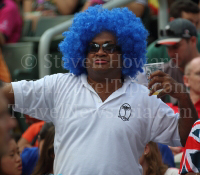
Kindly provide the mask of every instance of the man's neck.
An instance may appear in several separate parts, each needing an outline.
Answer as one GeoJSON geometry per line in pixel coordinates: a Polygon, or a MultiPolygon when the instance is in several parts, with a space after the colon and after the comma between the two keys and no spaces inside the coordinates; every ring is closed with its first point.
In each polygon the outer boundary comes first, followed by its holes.
{"type": "Polygon", "coordinates": [[[103,101],[105,101],[111,94],[117,90],[122,87],[123,83],[123,79],[121,75],[110,77],[108,76],[106,77],[102,75],[103,76],[94,76],[88,75],[87,81],[93,88],[97,93],[102,100],[103,101]]]}
{"type": "Polygon", "coordinates": [[[200,94],[196,94],[195,92],[191,91],[190,92],[190,97],[191,99],[193,104],[196,104],[200,99],[200,94]]]}
{"type": "MultiPolygon", "coordinates": [[[[191,59],[189,60],[193,60],[192,59],[200,56],[200,54],[196,48],[195,50],[191,52],[191,59]]],[[[184,73],[185,66],[184,68],[179,67],[180,71],[184,73]]]]}

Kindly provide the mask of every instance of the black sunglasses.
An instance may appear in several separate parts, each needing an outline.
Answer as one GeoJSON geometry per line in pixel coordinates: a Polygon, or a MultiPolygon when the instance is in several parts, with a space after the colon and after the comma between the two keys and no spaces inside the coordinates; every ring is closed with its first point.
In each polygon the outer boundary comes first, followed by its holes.
{"type": "MultiPolygon", "coordinates": [[[[111,54],[115,52],[115,51],[119,51],[120,49],[120,47],[114,44],[113,44],[106,43],[102,45],[102,48],[105,53],[111,54]]],[[[88,53],[95,53],[99,51],[101,46],[99,44],[93,43],[91,44],[90,44],[88,49],[88,53]]]]}

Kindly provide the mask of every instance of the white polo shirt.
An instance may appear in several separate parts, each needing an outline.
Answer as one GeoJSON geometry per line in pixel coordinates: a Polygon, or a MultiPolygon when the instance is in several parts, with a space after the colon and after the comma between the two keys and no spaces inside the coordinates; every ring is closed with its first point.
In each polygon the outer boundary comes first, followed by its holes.
{"type": "Polygon", "coordinates": [[[54,174],[71,175],[140,175],[142,172],[138,161],[144,150],[145,145],[150,141],[157,142],[173,146],[181,146],[178,131],[178,114],[176,114],[165,104],[154,96],[149,97],[147,88],[134,82],[129,78],[126,79],[122,87],[113,93],[103,103],[93,88],[88,84],[86,75],[76,76],[69,74],[55,74],[43,78],[37,81],[28,81],[13,82],[12,85],[14,90],[15,100],[15,111],[22,112],[39,119],[54,123],[56,132],[54,144],[55,148],[54,174]]]}

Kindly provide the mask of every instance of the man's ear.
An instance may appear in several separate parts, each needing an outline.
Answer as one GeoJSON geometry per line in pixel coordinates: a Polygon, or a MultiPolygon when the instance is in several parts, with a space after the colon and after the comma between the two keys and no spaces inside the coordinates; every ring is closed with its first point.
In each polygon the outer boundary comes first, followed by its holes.
{"type": "Polygon", "coordinates": [[[195,47],[196,49],[197,39],[195,36],[192,36],[190,39],[191,44],[192,42],[193,47],[195,47]]]}
{"type": "Polygon", "coordinates": [[[169,20],[170,22],[174,20],[175,18],[174,17],[170,17],[169,20]]]}
{"type": "Polygon", "coordinates": [[[150,148],[148,144],[145,146],[144,153],[144,155],[146,155],[150,152],[150,148]]]}
{"type": "Polygon", "coordinates": [[[189,87],[189,79],[188,75],[184,75],[183,78],[184,85],[187,87],[189,87]]]}

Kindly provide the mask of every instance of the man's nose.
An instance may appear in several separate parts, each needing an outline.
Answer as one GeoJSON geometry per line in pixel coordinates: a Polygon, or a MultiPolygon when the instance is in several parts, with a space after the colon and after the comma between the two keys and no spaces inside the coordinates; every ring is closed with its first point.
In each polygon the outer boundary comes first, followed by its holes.
{"type": "Polygon", "coordinates": [[[168,49],[168,54],[170,58],[174,58],[175,53],[174,49],[168,48],[167,51],[168,49]]]}
{"type": "Polygon", "coordinates": [[[97,51],[99,52],[96,52],[96,55],[99,56],[104,56],[108,53],[104,52],[104,51],[102,47],[99,47],[101,48],[97,51]]]}

